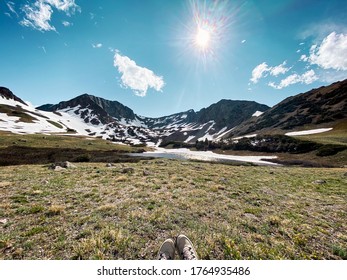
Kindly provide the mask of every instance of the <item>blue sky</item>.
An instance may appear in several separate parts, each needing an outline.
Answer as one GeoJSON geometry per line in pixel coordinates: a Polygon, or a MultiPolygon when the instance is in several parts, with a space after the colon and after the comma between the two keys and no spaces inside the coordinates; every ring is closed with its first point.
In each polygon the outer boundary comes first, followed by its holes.
{"type": "Polygon", "coordinates": [[[222,99],[251,100],[272,106],[287,97],[347,78],[347,3],[343,0],[284,0],[280,1],[264,0],[242,1],[212,0],[208,1],[122,0],[85,1],[81,0],[32,0],[28,1],[2,0],[0,4],[0,85],[8,87],[18,96],[37,105],[62,101],[86,93],[121,102],[141,115],[155,117],[192,109],[198,110],[222,99]]]}

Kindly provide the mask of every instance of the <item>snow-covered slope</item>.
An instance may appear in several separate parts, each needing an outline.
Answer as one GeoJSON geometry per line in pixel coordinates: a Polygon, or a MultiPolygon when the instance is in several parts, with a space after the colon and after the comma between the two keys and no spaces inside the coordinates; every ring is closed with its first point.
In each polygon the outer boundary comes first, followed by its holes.
{"type": "Polygon", "coordinates": [[[207,140],[220,140],[231,132],[234,125],[239,123],[255,114],[258,114],[258,109],[265,109],[264,105],[253,102],[223,100],[197,112],[192,110],[158,118],[149,118],[135,114],[131,109],[116,101],[112,101],[86,94],[81,95],[68,101],[63,101],[56,105],[48,104],[36,108],[30,104],[23,101],[6,88],[0,88],[0,130],[10,131],[14,133],[50,133],[73,134],[95,137],[135,144],[152,142],[153,143],[176,141],[191,143],[207,140]],[[219,110],[223,111],[222,117],[218,114],[219,110]],[[244,110],[243,106],[247,106],[248,110],[244,110]],[[231,120],[229,125],[227,120],[231,120]]]}
{"type": "MultiPolygon", "coordinates": [[[[149,118],[135,114],[131,109],[116,101],[112,101],[86,94],[81,95],[70,100],[61,102],[55,105],[47,104],[37,108],[15,96],[9,89],[0,86],[0,130],[16,133],[53,133],[81,135],[91,137],[98,137],[114,141],[134,144],[147,143],[153,145],[166,144],[172,142],[194,143],[198,141],[217,141],[230,138],[239,127],[263,117],[268,107],[264,105],[248,101],[240,101],[222,100],[197,112],[191,110],[158,118],[149,118]]],[[[243,132],[238,138],[245,137],[243,132]]],[[[317,132],[323,132],[318,130],[309,133],[317,132]]],[[[296,131],[293,135],[299,135],[296,131]]]]}

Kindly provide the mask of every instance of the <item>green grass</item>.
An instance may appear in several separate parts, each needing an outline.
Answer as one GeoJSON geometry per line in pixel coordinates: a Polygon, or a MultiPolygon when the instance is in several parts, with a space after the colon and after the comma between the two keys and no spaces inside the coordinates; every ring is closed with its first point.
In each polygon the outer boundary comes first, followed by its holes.
{"type": "Polygon", "coordinates": [[[347,146],[347,121],[342,121],[333,127],[333,130],[331,130],[327,132],[316,134],[301,136],[296,136],[296,138],[300,138],[298,139],[313,141],[319,143],[325,144],[329,144],[342,145],[347,146]]]}
{"type": "Polygon", "coordinates": [[[161,242],[182,232],[192,240],[201,259],[346,259],[347,245],[347,181],[347,168],[302,168],[235,166],[195,162],[182,162],[174,160],[147,160],[134,163],[119,163],[108,169],[104,163],[77,163],[77,169],[55,172],[42,165],[14,166],[0,167],[0,219],[8,219],[5,224],[0,224],[0,259],[155,259],[161,242]],[[134,172],[122,173],[123,168],[133,167],[134,172]],[[324,180],[326,184],[316,184],[315,180],[324,180]],[[149,175],[143,176],[143,170],[147,170],[149,175]]]}
{"type": "Polygon", "coordinates": [[[115,144],[111,142],[96,138],[91,138],[80,136],[74,136],[52,135],[33,134],[19,135],[6,132],[0,131],[0,148],[4,148],[12,146],[17,145],[34,148],[55,148],[78,149],[83,149],[89,151],[96,151],[118,150],[126,152],[130,152],[136,150],[129,146],[125,145],[121,145],[115,144]]]}
{"type": "Polygon", "coordinates": [[[64,127],[64,126],[58,123],[51,120],[48,120],[46,121],[53,125],[57,127],[58,128],[63,129],[64,127]]]}
{"type": "Polygon", "coordinates": [[[18,117],[19,119],[18,121],[20,122],[31,123],[35,120],[36,120],[35,118],[28,114],[27,115],[27,111],[22,108],[18,106],[16,107],[8,105],[0,104],[0,112],[7,114],[9,116],[14,117],[18,117]]]}

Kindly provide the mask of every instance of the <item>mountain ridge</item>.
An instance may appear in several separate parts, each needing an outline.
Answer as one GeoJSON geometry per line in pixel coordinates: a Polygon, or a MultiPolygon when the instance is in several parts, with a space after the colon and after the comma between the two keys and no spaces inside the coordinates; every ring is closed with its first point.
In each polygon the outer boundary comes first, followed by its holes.
{"type": "Polygon", "coordinates": [[[307,92],[288,97],[265,112],[256,119],[248,120],[233,130],[232,136],[238,136],[253,133],[267,133],[270,131],[288,131],[296,128],[314,125],[318,127],[344,119],[347,119],[347,78],[346,80],[335,82],[330,85],[312,89],[307,92]]]}
{"type": "MultiPolygon", "coordinates": [[[[112,101],[89,94],[83,94],[66,101],[62,101],[57,104],[45,104],[33,109],[5,87],[0,87],[0,104],[5,103],[0,111],[10,116],[11,130],[17,130],[19,121],[26,120],[32,128],[26,130],[38,133],[37,128],[33,128],[34,124],[41,123],[40,127],[44,127],[43,131],[61,132],[72,131],[82,135],[100,137],[114,141],[118,141],[135,144],[153,142],[153,143],[179,141],[177,142],[193,143],[206,140],[215,141],[254,134],[269,133],[278,133],[283,134],[294,129],[303,129],[311,126],[319,128],[343,119],[347,119],[347,80],[335,83],[292,96],[287,98],[271,108],[266,105],[253,101],[233,100],[223,99],[199,111],[189,110],[157,118],[144,117],[136,114],[133,110],[117,101],[112,101]],[[19,115],[28,117],[17,119],[19,115]]],[[[6,121],[0,119],[0,130],[10,130],[6,125],[6,121]]]]}
{"type": "Polygon", "coordinates": [[[188,142],[193,142],[207,136],[211,141],[222,129],[227,130],[241,123],[245,120],[252,117],[255,112],[264,111],[270,108],[266,105],[258,103],[254,101],[230,100],[224,99],[196,112],[192,109],[162,117],[155,118],[140,116],[136,114],[131,109],[116,101],[111,101],[88,94],[83,94],[67,101],[63,101],[55,105],[47,104],[37,107],[36,109],[54,112],[55,111],[67,111],[72,110],[76,115],[80,115],[84,122],[95,125],[104,124],[112,124],[113,128],[117,126],[122,125],[133,128],[139,127],[153,131],[152,137],[165,138],[188,142]],[[91,118],[90,115],[97,116],[97,118],[91,118]]]}
{"type": "Polygon", "coordinates": [[[25,105],[27,105],[24,101],[15,95],[14,95],[12,91],[5,87],[0,87],[0,96],[6,99],[10,100],[14,100],[19,102],[25,105]]]}

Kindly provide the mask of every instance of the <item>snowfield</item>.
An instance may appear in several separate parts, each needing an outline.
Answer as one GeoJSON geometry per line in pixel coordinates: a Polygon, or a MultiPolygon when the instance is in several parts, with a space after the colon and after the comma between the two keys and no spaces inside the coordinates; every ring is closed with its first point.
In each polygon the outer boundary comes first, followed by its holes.
{"type": "Polygon", "coordinates": [[[251,116],[258,117],[264,113],[260,111],[257,111],[251,116]]]}
{"type": "Polygon", "coordinates": [[[314,129],[310,130],[300,131],[289,132],[284,135],[291,136],[308,135],[312,134],[316,134],[326,132],[331,130],[334,128],[323,128],[319,129],[314,129]]]}
{"type": "Polygon", "coordinates": [[[259,165],[267,165],[278,166],[279,164],[263,161],[267,159],[276,159],[278,156],[243,156],[225,155],[213,153],[212,151],[192,151],[188,149],[184,148],[174,149],[166,149],[158,147],[153,151],[143,153],[149,156],[160,157],[188,159],[192,159],[206,161],[219,161],[219,160],[247,162],[252,163],[259,165]]]}

